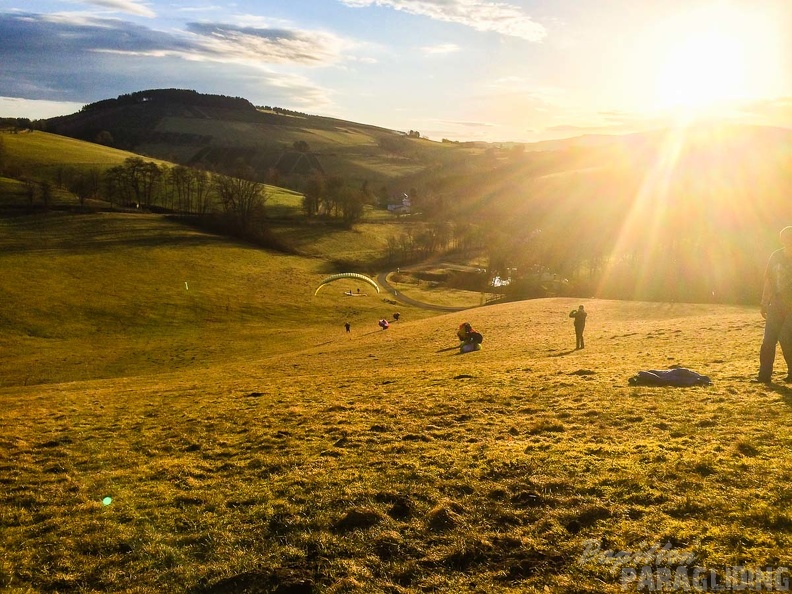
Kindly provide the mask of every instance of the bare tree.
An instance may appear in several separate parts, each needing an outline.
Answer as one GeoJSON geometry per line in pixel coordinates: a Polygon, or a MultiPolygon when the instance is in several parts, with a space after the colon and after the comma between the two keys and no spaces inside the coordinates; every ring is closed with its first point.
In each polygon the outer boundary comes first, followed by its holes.
{"type": "Polygon", "coordinates": [[[45,208],[49,208],[52,198],[52,183],[48,180],[43,180],[39,182],[40,190],[41,197],[44,204],[45,208]]]}
{"type": "Polygon", "coordinates": [[[26,197],[27,197],[29,206],[33,205],[35,198],[38,192],[38,183],[34,179],[30,178],[24,178],[23,181],[24,189],[26,197]]]}
{"type": "Polygon", "coordinates": [[[96,197],[99,193],[101,175],[98,169],[94,168],[86,171],[74,171],[68,177],[66,184],[66,188],[73,194],[77,196],[81,206],[84,206],[86,199],[96,197]]]}
{"type": "Polygon", "coordinates": [[[304,189],[303,210],[310,217],[318,214],[325,190],[324,179],[317,173],[307,181],[304,189]]]}
{"type": "Polygon", "coordinates": [[[162,172],[156,163],[150,161],[144,163],[140,169],[140,186],[143,203],[146,207],[150,207],[153,203],[159,189],[162,178],[162,172]]]}
{"type": "Polygon", "coordinates": [[[138,206],[143,205],[150,206],[153,202],[159,189],[162,178],[162,172],[156,164],[138,157],[129,157],[121,165],[108,169],[105,176],[105,180],[110,194],[118,193],[124,203],[134,203],[138,206]]]}
{"type": "Polygon", "coordinates": [[[253,171],[249,168],[238,168],[236,176],[218,175],[214,176],[214,185],[224,211],[232,220],[238,231],[246,234],[254,230],[257,224],[263,220],[265,203],[267,198],[265,185],[253,179],[253,171]]]}
{"type": "Polygon", "coordinates": [[[205,169],[192,169],[191,172],[193,182],[194,196],[194,202],[196,211],[200,214],[205,214],[210,211],[211,203],[210,195],[211,180],[209,175],[205,169]]]}

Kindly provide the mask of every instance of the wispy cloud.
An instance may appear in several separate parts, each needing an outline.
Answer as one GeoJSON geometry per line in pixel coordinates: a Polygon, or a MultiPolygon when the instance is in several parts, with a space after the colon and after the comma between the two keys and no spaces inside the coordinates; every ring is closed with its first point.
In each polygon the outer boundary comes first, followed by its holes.
{"type": "Polygon", "coordinates": [[[345,43],[342,39],[332,34],[318,31],[305,31],[274,28],[242,27],[219,23],[190,23],[187,30],[197,36],[195,51],[202,54],[204,58],[252,62],[281,63],[297,63],[305,65],[320,65],[333,63],[340,60],[345,43]]]}
{"type": "Polygon", "coordinates": [[[746,101],[739,104],[736,111],[743,117],[764,120],[792,128],[792,97],[780,97],[761,100],[746,101]]]}
{"type": "Polygon", "coordinates": [[[134,0],[79,0],[81,3],[106,8],[115,11],[140,16],[148,17],[152,18],[156,16],[156,13],[144,3],[134,0]]]}
{"type": "Polygon", "coordinates": [[[457,126],[467,127],[474,128],[491,128],[499,126],[493,123],[486,122],[464,121],[450,121],[443,123],[451,124],[457,126]]]}
{"type": "Polygon", "coordinates": [[[111,53],[144,56],[171,56],[197,61],[233,62],[254,65],[274,64],[325,65],[340,61],[343,50],[353,45],[330,33],[293,29],[248,27],[219,23],[189,23],[183,32],[164,32],[120,20],[93,16],[82,13],[59,13],[47,15],[25,14],[0,14],[0,58],[7,60],[6,65],[90,53],[111,53]]]}
{"type": "Polygon", "coordinates": [[[160,31],[123,20],[72,13],[43,15],[27,13],[0,14],[0,89],[9,96],[78,101],[101,99],[113,94],[149,87],[182,85],[191,88],[200,80],[226,94],[229,88],[244,89],[251,99],[267,96],[283,105],[295,106],[295,102],[312,109],[328,104],[329,91],[302,76],[272,71],[278,65],[321,66],[335,63],[343,58],[342,52],[347,46],[343,39],[322,32],[248,27],[215,23],[192,23],[183,31],[160,31]],[[207,62],[224,64],[223,68],[210,67],[207,62]]]}
{"type": "Polygon", "coordinates": [[[339,0],[349,7],[360,8],[374,6],[388,7],[393,9],[442,21],[460,24],[484,32],[492,32],[524,39],[534,42],[540,42],[547,34],[546,29],[535,21],[518,6],[501,2],[491,2],[480,0],[339,0]]]}
{"type": "Polygon", "coordinates": [[[425,46],[420,49],[425,53],[430,55],[445,54],[455,53],[461,51],[461,47],[456,44],[450,43],[444,43],[431,46],[425,46]]]}

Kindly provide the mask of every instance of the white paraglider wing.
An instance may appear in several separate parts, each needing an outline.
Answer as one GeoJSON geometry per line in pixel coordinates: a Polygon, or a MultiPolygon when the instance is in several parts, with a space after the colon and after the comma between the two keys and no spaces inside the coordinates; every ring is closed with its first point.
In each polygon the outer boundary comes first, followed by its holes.
{"type": "Polygon", "coordinates": [[[339,273],[331,276],[325,279],[320,283],[315,292],[315,295],[326,285],[334,281],[344,279],[356,279],[367,283],[373,286],[379,294],[380,290],[375,281],[369,277],[358,273],[339,273]]]}

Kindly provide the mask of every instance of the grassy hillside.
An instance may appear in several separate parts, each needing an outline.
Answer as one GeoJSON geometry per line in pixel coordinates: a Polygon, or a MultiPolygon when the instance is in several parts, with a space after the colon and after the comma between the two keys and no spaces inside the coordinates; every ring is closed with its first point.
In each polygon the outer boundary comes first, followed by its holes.
{"type": "MultiPolygon", "coordinates": [[[[163,216],[119,213],[49,213],[0,219],[0,590],[14,592],[339,593],[343,592],[588,593],[683,589],[704,568],[704,590],[715,590],[744,568],[774,572],[790,565],[792,541],[792,387],[781,382],[782,361],[773,384],[753,384],[763,324],[756,307],[592,299],[540,299],[445,314],[403,304],[351,281],[337,282],[313,297],[313,288],[341,262],[372,261],[395,226],[374,220],[350,230],[283,224],[272,231],[289,237],[305,256],[279,254],[187,228],[163,216]],[[712,377],[712,386],[687,388],[634,387],[627,382],[638,370],[686,367],[712,377]],[[454,330],[466,320],[485,336],[482,351],[460,355],[454,330]],[[569,311],[583,302],[589,312],[585,350],[576,351],[569,311]],[[386,332],[375,323],[402,313],[386,332]],[[675,558],[650,555],[666,545],[675,558]]],[[[575,236],[571,217],[581,205],[596,236],[616,239],[621,229],[607,225],[629,221],[645,231],[630,208],[644,181],[669,182],[650,167],[659,153],[647,150],[613,148],[529,155],[483,150],[464,161],[447,161],[425,180],[478,223],[509,220],[505,233],[534,228],[575,236]]],[[[691,150],[673,185],[685,199],[674,206],[726,204],[729,216],[704,213],[730,253],[696,248],[726,266],[767,253],[757,229],[779,224],[786,177],[782,151],[710,161],[711,153],[691,150]],[[766,202],[750,201],[752,189],[773,192],[766,202]],[[724,163],[733,164],[728,183],[717,183],[724,163]]],[[[399,293],[442,305],[470,304],[471,293],[435,292],[407,275],[390,275],[399,293]]],[[[0,192],[17,192],[19,184],[2,178],[0,192]]],[[[322,129],[327,142],[338,142],[339,129],[322,129]]],[[[21,143],[47,138],[38,132],[13,139],[21,143]]],[[[439,147],[436,155],[452,155],[463,146],[439,147]]],[[[35,146],[19,144],[11,150],[36,155],[35,146]]],[[[84,145],[63,144],[64,154],[83,151],[84,145]]],[[[685,211],[696,230],[703,214],[685,211]]],[[[393,155],[414,145],[405,137],[393,155]]],[[[189,117],[206,120],[204,108],[189,117]]]]}
{"type": "MultiPolygon", "coordinates": [[[[6,152],[8,169],[38,180],[48,180],[56,184],[64,170],[90,170],[95,169],[101,172],[121,164],[130,157],[140,157],[140,155],[97,144],[46,132],[35,131],[12,134],[3,132],[2,139],[6,152]]],[[[301,209],[302,195],[291,190],[271,185],[266,185],[267,205],[271,214],[276,217],[297,212],[301,209]]],[[[20,182],[0,177],[0,204],[25,204],[24,189],[20,182]]],[[[63,188],[54,187],[53,203],[75,203],[77,199],[63,188]]],[[[160,167],[173,165],[173,163],[144,156],[144,160],[156,162],[160,167]]]]}
{"type": "Polygon", "coordinates": [[[293,173],[283,165],[296,142],[306,143],[326,174],[342,177],[356,187],[365,180],[374,188],[393,184],[392,192],[409,190],[397,180],[484,152],[484,148],[410,138],[405,133],[366,124],[289,111],[256,109],[245,101],[226,103],[223,98],[191,92],[167,90],[152,90],[117,99],[99,102],[77,113],[47,120],[47,130],[93,142],[101,132],[109,132],[116,146],[184,164],[204,163],[218,169],[231,168],[240,161],[252,166],[262,175],[279,166],[281,176],[288,177],[293,173]]]}
{"type": "MultiPolygon", "coordinates": [[[[790,544],[790,388],[751,384],[761,328],[757,311],[732,307],[588,300],[587,349],[572,351],[573,335],[567,313],[578,301],[551,299],[503,305],[395,324],[387,332],[354,326],[351,337],[336,329],[313,347],[256,352],[243,359],[161,375],[0,390],[0,450],[4,488],[0,497],[0,586],[30,591],[205,592],[622,592],[621,565],[585,552],[593,547],[646,554],[652,545],[667,546],[722,577],[736,565],[757,568],[786,566],[790,544]],[[687,389],[630,387],[626,380],[639,369],[665,368],[676,363],[712,376],[713,386],[687,389]],[[466,319],[485,335],[483,351],[459,356],[453,330],[466,319]]],[[[666,563],[652,559],[649,570],[659,576],[666,563]]]]}
{"type": "MultiPolygon", "coordinates": [[[[183,227],[157,215],[108,213],[89,215],[22,216],[0,220],[0,302],[0,341],[5,355],[0,362],[0,386],[142,374],[202,366],[315,344],[350,320],[354,324],[376,324],[376,320],[390,315],[393,307],[380,296],[350,300],[343,298],[343,291],[353,287],[342,282],[312,298],[313,290],[330,270],[322,259],[281,255],[183,227]]],[[[360,250],[370,249],[366,243],[357,245],[360,250]]]]}
{"type": "MultiPolygon", "coordinates": [[[[37,131],[30,131],[14,134],[4,133],[2,137],[10,163],[23,171],[34,171],[37,177],[54,179],[58,169],[73,167],[77,169],[90,169],[95,168],[102,170],[121,164],[125,159],[139,155],[105,146],[45,132],[37,131]]],[[[155,160],[159,165],[163,161],[155,160]]]]}

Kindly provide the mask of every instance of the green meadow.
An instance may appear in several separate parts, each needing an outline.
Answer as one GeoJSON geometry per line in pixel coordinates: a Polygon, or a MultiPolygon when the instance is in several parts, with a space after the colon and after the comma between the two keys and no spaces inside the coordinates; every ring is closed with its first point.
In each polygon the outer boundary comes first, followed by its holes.
{"type": "MultiPolygon", "coordinates": [[[[782,383],[753,384],[763,323],[755,307],[558,298],[506,303],[446,314],[398,303],[385,293],[347,297],[355,282],[335,282],[313,297],[315,287],[329,272],[326,259],[282,255],[186,228],[158,215],[53,213],[0,219],[0,430],[0,589],[7,592],[329,592],[618,592],[652,588],[685,591],[677,564],[647,553],[664,546],[685,560],[693,584],[693,565],[707,569],[708,584],[725,584],[738,566],[784,572],[792,543],[792,390],[782,383]],[[634,387],[627,382],[639,369],[667,369],[678,364],[712,377],[712,386],[687,388],[634,387]],[[466,320],[485,336],[482,351],[459,355],[455,329],[466,320]],[[586,349],[576,352],[569,311],[583,302],[589,312],[586,349]],[[385,332],[375,323],[396,311],[402,316],[385,332]],[[629,580],[633,568],[643,581],[629,580]]],[[[414,287],[413,298],[430,301],[429,288],[414,287]]],[[[470,294],[437,298],[465,306],[470,294]]],[[[399,275],[399,292],[410,296],[411,284],[399,275]]],[[[360,250],[372,249],[361,233],[360,250]]]]}
{"type": "MultiPolygon", "coordinates": [[[[0,132],[0,139],[7,155],[10,169],[22,175],[41,181],[45,180],[57,184],[60,175],[70,170],[77,171],[96,170],[100,172],[122,164],[128,158],[142,156],[130,152],[41,131],[27,131],[15,134],[0,132]]],[[[272,216],[288,216],[300,211],[302,195],[285,188],[267,185],[265,189],[267,206],[272,216]]],[[[25,199],[23,182],[0,176],[0,206],[23,203],[25,199]]],[[[62,188],[54,187],[53,192],[53,204],[76,205],[78,199],[62,188]]],[[[157,158],[141,157],[162,167],[169,167],[175,164],[157,158]]],[[[100,207],[99,201],[90,201],[100,207]]]]}

